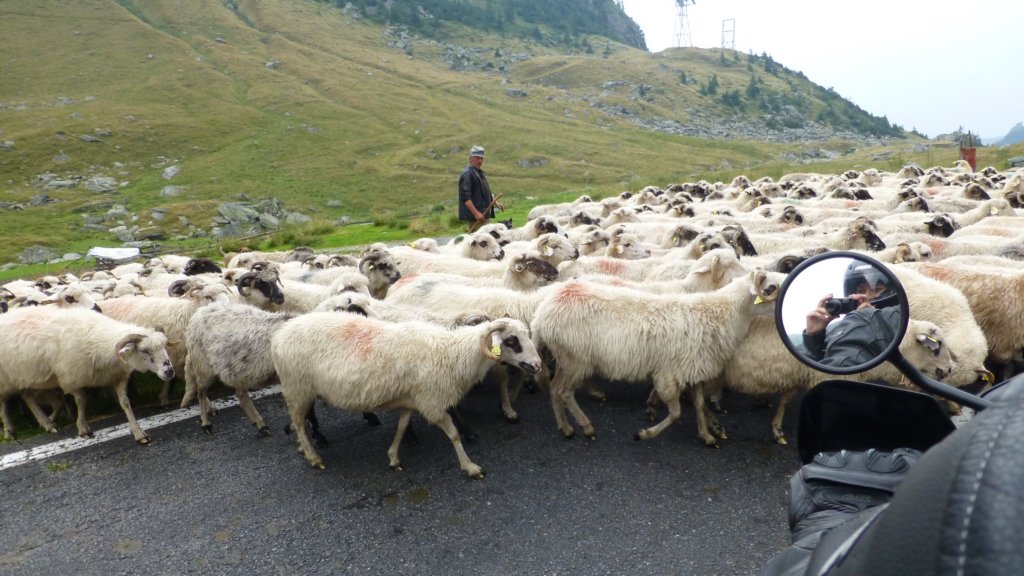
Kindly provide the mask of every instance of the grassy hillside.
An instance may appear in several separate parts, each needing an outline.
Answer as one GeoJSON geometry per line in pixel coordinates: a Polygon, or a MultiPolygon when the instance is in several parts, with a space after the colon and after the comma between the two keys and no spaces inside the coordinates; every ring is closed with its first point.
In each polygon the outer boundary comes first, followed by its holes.
{"type": "MultiPolygon", "coordinates": [[[[24,210],[0,209],[0,263],[13,261],[29,245],[49,246],[59,253],[120,244],[110,233],[83,229],[83,215],[101,215],[114,203],[124,204],[141,225],[154,225],[170,238],[185,232],[180,215],[208,230],[218,202],[277,197],[287,209],[315,217],[311,225],[289,228],[268,242],[325,245],[446,232],[455,216],[455,181],[472,143],[487,147],[489,178],[519,224],[532,203],[588,192],[599,196],[682,180],[731,178],[734,173],[782,175],[793,168],[783,157],[798,157],[812,147],[847,153],[835,168],[867,164],[876,150],[845,141],[778,144],[675,136],[639,128],[635,118],[664,119],[684,124],[761,117],[756,98],[729,105],[720,96],[732,90],[744,91],[756,74],[762,93],[802,99],[809,119],[831,106],[844,115],[846,108],[795,72],[767,73],[763,61],[691,48],[654,55],[600,38],[593,38],[594,54],[561,54],[556,46],[453,27],[446,33],[483,60],[503,54],[530,53],[532,58],[512,64],[508,72],[453,71],[444,61],[445,46],[435,40],[413,40],[401,48],[389,47],[386,29],[314,0],[196,0],[186,3],[163,0],[8,0],[0,4],[0,34],[5,39],[0,88],[0,140],[14,143],[0,154],[0,202],[23,204],[24,210]],[[44,190],[34,180],[43,173],[81,178],[76,187],[44,190]],[[95,175],[115,177],[119,185],[113,193],[90,192],[83,181],[95,175]],[[386,224],[376,229],[335,229],[332,223],[342,216],[386,224]],[[169,183],[186,189],[179,197],[160,195],[169,183]],[[43,192],[56,202],[30,207],[30,200],[43,192]],[[703,94],[712,75],[718,79],[718,95],[703,94]],[[167,181],[161,171],[175,164],[181,173],[167,181]],[[164,208],[167,217],[152,221],[149,208],[164,208]],[[432,215],[407,225],[410,214],[432,215]]],[[[217,250],[211,239],[160,243],[167,248],[217,250]]],[[[927,164],[953,162],[956,152],[947,157],[923,157],[927,164]]],[[[895,149],[901,154],[911,145],[902,141],[895,149]]]]}

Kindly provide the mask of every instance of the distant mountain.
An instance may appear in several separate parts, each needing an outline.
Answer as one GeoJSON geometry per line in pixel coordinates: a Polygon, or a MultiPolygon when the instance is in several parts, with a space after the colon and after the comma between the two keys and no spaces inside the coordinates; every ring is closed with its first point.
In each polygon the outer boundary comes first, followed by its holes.
{"type": "Polygon", "coordinates": [[[1024,123],[1018,122],[1003,138],[994,144],[1000,146],[1014,144],[1020,142],[1024,142],[1024,123]]]}

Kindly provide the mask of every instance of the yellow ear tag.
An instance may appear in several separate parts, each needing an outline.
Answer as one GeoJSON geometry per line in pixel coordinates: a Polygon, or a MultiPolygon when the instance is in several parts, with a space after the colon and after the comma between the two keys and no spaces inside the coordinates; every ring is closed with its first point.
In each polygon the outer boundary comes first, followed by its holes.
{"type": "Polygon", "coordinates": [[[414,242],[411,242],[407,245],[411,248],[416,248],[416,246],[414,242]]]}
{"type": "Polygon", "coordinates": [[[624,251],[623,247],[621,246],[616,246],[615,253],[618,254],[622,254],[624,251]]]}
{"type": "Polygon", "coordinates": [[[764,302],[760,294],[756,296],[754,303],[756,306],[756,304],[760,304],[764,302]]]}
{"type": "Polygon", "coordinates": [[[492,356],[499,357],[501,356],[501,349],[500,344],[496,343],[492,347],[490,351],[492,356]]]}
{"type": "Polygon", "coordinates": [[[673,244],[677,244],[679,241],[679,239],[678,235],[673,235],[671,239],[671,241],[673,244]]]}
{"type": "Polygon", "coordinates": [[[545,252],[543,252],[545,256],[551,256],[555,253],[554,252],[553,248],[550,246],[545,246],[544,251],[545,252]]]}
{"type": "Polygon", "coordinates": [[[984,374],[982,375],[982,379],[986,384],[990,384],[995,381],[994,380],[994,376],[991,372],[986,370],[984,374]]]}

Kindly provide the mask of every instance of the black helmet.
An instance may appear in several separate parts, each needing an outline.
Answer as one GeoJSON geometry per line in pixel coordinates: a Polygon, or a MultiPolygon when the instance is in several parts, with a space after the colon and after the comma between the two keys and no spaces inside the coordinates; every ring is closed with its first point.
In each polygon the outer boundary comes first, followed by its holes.
{"type": "Polygon", "coordinates": [[[869,264],[856,261],[849,264],[844,275],[844,295],[848,297],[855,293],[861,284],[867,284],[872,290],[877,289],[879,284],[885,285],[885,290],[877,297],[871,301],[874,306],[881,307],[880,303],[889,303],[891,296],[895,296],[895,290],[889,286],[890,282],[886,275],[869,264]]]}

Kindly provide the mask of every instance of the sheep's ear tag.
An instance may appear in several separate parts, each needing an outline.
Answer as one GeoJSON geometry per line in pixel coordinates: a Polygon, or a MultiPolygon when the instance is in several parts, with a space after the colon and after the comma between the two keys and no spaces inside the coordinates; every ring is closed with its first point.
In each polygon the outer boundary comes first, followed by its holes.
{"type": "Polygon", "coordinates": [[[622,246],[620,245],[621,246],[616,246],[615,253],[618,254],[622,254],[624,250],[622,246]]]}
{"type": "Polygon", "coordinates": [[[754,305],[763,303],[764,301],[761,295],[759,294],[755,297],[754,304],[756,304],[754,305]]]}
{"type": "Polygon", "coordinates": [[[411,248],[416,248],[416,244],[413,242],[411,242],[407,245],[411,248]]]}
{"type": "Polygon", "coordinates": [[[940,341],[930,336],[924,335],[920,335],[918,338],[919,341],[925,348],[934,353],[937,353],[941,349],[941,345],[940,341]]]}
{"type": "Polygon", "coordinates": [[[982,381],[986,383],[986,384],[990,384],[994,382],[994,374],[986,369],[981,377],[982,381]]]}
{"type": "Polygon", "coordinates": [[[543,254],[548,257],[553,256],[554,252],[553,248],[549,245],[545,245],[544,247],[543,254]]]}
{"type": "Polygon", "coordinates": [[[492,335],[492,347],[490,351],[491,354],[496,357],[501,357],[501,350],[500,341],[499,337],[495,334],[496,335],[492,335]]]}
{"type": "Polygon", "coordinates": [[[677,235],[673,235],[671,239],[672,244],[678,244],[679,240],[679,236],[677,235]]]}
{"type": "Polygon", "coordinates": [[[994,206],[990,208],[990,215],[994,215],[993,216],[998,214],[998,209],[994,206]]]}

